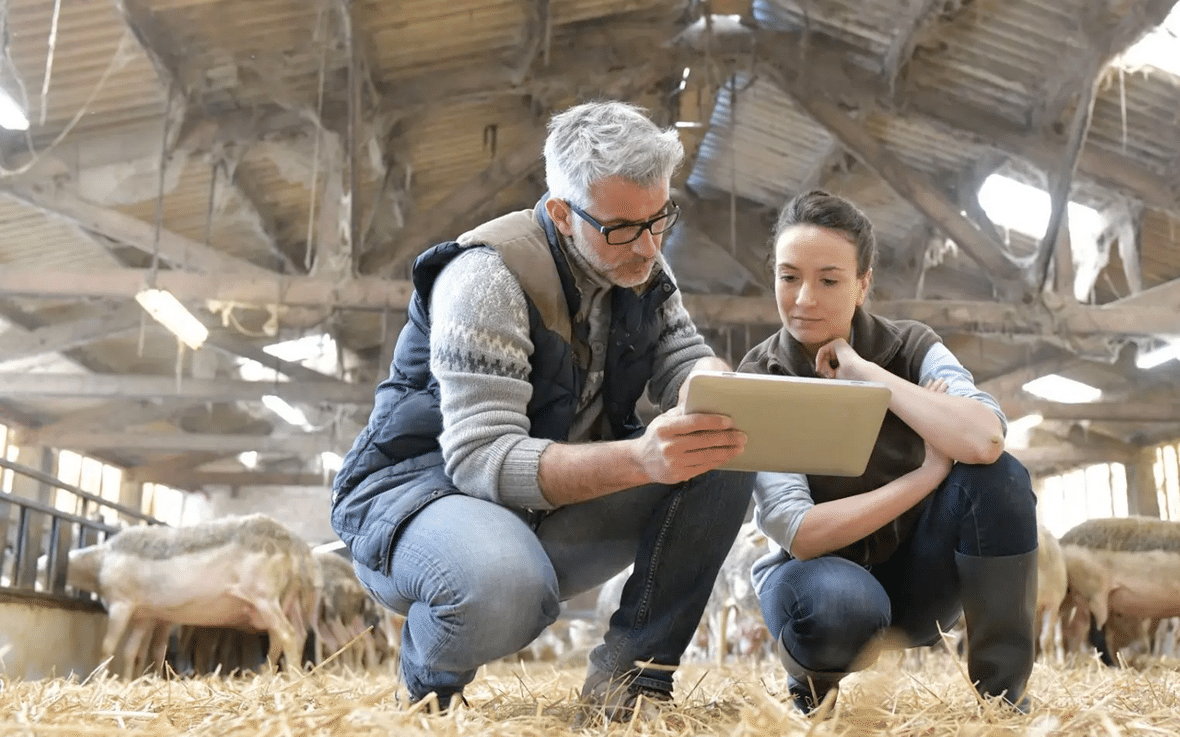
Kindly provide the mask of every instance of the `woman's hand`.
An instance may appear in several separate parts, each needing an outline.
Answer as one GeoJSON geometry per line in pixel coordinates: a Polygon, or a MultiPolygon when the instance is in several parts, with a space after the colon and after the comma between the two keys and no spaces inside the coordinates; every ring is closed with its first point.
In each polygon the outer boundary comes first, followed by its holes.
{"type": "Polygon", "coordinates": [[[864,380],[867,373],[865,369],[870,364],[858,354],[844,338],[837,338],[824,345],[817,351],[815,370],[818,377],[833,379],[856,380],[864,380]]]}

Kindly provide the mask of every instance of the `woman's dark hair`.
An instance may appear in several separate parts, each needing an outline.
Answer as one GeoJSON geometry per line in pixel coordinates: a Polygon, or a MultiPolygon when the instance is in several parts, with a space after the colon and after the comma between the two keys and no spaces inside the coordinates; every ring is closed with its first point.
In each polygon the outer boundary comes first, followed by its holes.
{"type": "Polygon", "coordinates": [[[783,207],[776,224],[772,241],[771,260],[773,268],[774,247],[784,230],[793,225],[813,225],[838,232],[853,244],[856,250],[857,276],[863,276],[875,265],[877,251],[872,224],[864,213],[848,200],[821,190],[816,189],[795,196],[783,207]]]}

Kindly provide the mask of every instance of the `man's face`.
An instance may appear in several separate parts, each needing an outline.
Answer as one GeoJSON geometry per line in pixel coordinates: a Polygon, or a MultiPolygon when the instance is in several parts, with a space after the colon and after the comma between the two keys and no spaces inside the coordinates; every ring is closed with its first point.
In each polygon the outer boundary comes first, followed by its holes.
{"type": "MultiPolygon", "coordinates": [[[[650,277],[658,254],[662,246],[663,235],[654,235],[646,228],[636,240],[626,244],[613,245],[592,225],[572,211],[567,204],[559,200],[550,200],[546,207],[560,232],[570,238],[574,246],[593,268],[617,286],[631,288],[644,284],[650,277]]],[[[585,211],[603,225],[609,227],[631,223],[643,223],[651,220],[665,211],[669,204],[669,182],[665,180],[653,186],[644,187],[614,176],[601,181],[591,187],[589,204],[585,211]]]]}

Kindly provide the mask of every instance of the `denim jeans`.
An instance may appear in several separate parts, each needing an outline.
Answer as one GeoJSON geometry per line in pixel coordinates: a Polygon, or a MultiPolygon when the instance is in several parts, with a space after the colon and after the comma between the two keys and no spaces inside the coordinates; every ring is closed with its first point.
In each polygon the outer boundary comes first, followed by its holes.
{"type": "Polygon", "coordinates": [[[479,666],[524,648],[559,616],[559,602],[594,588],[634,562],[636,568],[624,586],[620,606],[611,619],[605,642],[589,655],[595,666],[612,673],[633,672],[638,683],[670,692],[673,674],[668,670],[635,668],[637,660],[676,667],[700,620],[718,572],[744,518],[752,492],[753,474],[715,470],[679,485],[647,485],[557,509],[532,526],[520,512],[466,495],[450,495],[432,502],[410,520],[394,546],[390,577],[358,564],[355,569],[362,583],[382,605],[405,615],[400,666],[412,699],[420,698],[432,691],[449,698],[473,679],[479,666]]]}
{"type": "Polygon", "coordinates": [[[766,626],[799,665],[814,672],[842,673],[867,663],[857,663],[857,655],[883,630],[891,627],[908,647],[937,642],[940,628],[945,631],[955,624],[962,611],[955,553],[985,558],[1024,554],[1037,548],[1035,501],[1027,470],[1006,452],[991,465],[955,464],[945,481],[923,501],[914,532],[887,561],[867,569],[845,559],[830,555],[804,561],[789,560],[768,575],[759,595],[766,626]]]}

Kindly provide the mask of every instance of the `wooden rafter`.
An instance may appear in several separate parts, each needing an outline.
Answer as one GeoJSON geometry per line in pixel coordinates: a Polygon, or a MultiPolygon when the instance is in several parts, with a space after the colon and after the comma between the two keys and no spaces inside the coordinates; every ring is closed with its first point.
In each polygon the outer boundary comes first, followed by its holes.
{"type": "Polygon", "coordinates": [[[0,188],[0,194],[56,217],[60,217],[81,227],[150,254],[157,250],[161,259],[175,266],[206,271],[235,272],[260,276],[268,276],[274,273],[243,260],[233,257],[224,252],[168,230],[161,227],[157,241],[156,230],[152,225],[129,215],[85,201],[64,190],[48,191],[38,187],[15,185],[8,188],[0,188]]]}
{"type": "Polygon", "coordinates": [[[416,223],[413,218],[406,229],[398,233],[397,243],[373,249],[362,258],[361,271],[365,274],[390,274],[392,268],[410,256],[443,239],[456,237],[461,234],[453,231],[454,224],[460,221],[466,213],[479,209],[500,191],[520,181],[541,165],[541,152],[545,137],[545,129],[539,128],[531,132],[522,144],[497,159],[435,204],[416,223]]]}
{"type": "Polygon", "coordinates": [[[982,266],[999,293],[1013,296],[1024,289],[1022,269],[1006,251],[1002,243],[995,240],[962,215],[949,196],[923,175],[907,166],[855,121],[843,112],[837,104],[802,82],[782,77],[780,84],[807,113],[834,136],[866,166],[879,176],[900,196],[929,218],[933,224],[940,228],[982,266]]]}
{"type": "MultiPolygon", "coordinates": [[[[1042,306],[1000,302],[899,300],[875,303],[874,309],[887,317],[922,320],[936,329],[978,333],[1023,334],[1034,336],[1077,335],[1147,335],[1180,333],[1177,311],[1180,300],[1180,279],[1102,307],[1074,305],[1052,312],[1042,306]]],[[[265,282],[244,274],[196,274],[167,271],[158,273],[157,284],[183,300],[216,299],[246,305],[283,305],[366,310],[406,310],[412,293],[410,281],[362,277],[340,283],[311,277],[271,275],[265,282]]],[[[47,297],[132,297],[144,285],[145,269],[115,269],[91,272],[74,272],[0,268],[0,294],[47,297]]],[[[749,323],[767,325],[779,323],[776,305],[767,298],[685,294],[684,301],[700,325],[711,326],[749,323]]]]}
{"type": "Polygon", "coordinates": [[[138,304],[132,303],[105,312],[99,315],[46,326],[28,331],[15,325],[0,334],[0,364],[29,357],[68,350],[82,346],[94,341],[121,334],[140,327],[144,314],[138,304]]]}
{"type": "Polygon", "coordinates": [[[249,451],[264,453],[288,453],[292,455],[309,455],[328,450],[340,451],[350,441],[328,435],[314,434],[283,435],[215,434],[181,433],[170,434],[152,433],[103,433],[68,433],[57,436],[55,440],[61,447],[80,450],[188,451],[214,453],[237,453],[249,451]]]}
{"type": "Polygon", "coordinates": [[[131,399],[182,398],[194,400],[233,401],[259,400],[265,395],[276,395],[293,404],[335,403],[366,406],[372,403],[373,387],[325,381],[296,382],[250,381],[184,378],[179,382],[173,377],[121,374],[41,374],[9,372],[0,374],[0,396],[18,396],[116,398],[131,399]]]}

